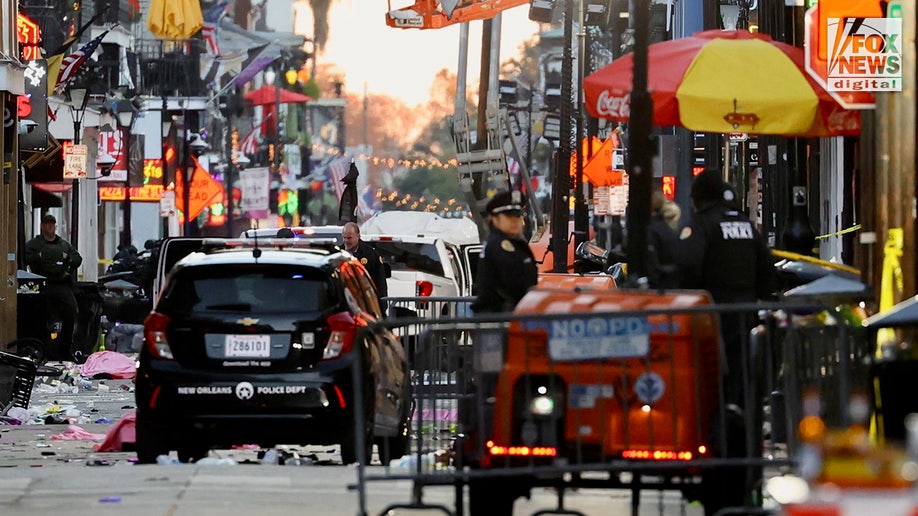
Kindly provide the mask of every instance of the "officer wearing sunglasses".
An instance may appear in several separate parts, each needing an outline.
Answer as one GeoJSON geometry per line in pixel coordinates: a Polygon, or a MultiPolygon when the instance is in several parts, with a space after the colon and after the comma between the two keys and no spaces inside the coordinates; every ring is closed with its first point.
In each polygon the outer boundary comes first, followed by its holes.
{"type": "Polygon", "coordinates": [[[498,193],[489,200],[485,209],[489,227],[489,234],[479,259],[476,282],[477,298],[471,307],[475,313],[489,313],[511,312],[528,290],[537,283],[537,266],[532,252],[523,235],[524,223],[524,205],[523,197],[519,191],[498,193]]]}

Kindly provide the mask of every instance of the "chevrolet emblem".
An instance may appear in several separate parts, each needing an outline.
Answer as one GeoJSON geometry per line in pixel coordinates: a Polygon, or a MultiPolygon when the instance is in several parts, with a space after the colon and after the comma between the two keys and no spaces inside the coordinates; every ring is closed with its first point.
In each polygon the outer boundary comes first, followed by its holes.
{"type": "Polygon", "coordinates": [[[255,319],[248,317],[244,318],[236,321],[237,324],[240,324],[244,326],[251,326],[257,324],[259,321],[259,319],[255,319]]]}

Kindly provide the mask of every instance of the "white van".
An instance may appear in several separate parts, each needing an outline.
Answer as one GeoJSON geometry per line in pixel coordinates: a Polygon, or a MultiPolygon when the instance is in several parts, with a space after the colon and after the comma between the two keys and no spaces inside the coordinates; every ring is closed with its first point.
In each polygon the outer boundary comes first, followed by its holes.
{"type": "Polygon", "coordinates": [[[372,243],[384,261],[390,266],[392,274],[388,282],[389,297],[440,296],[470,296],[478,259],[482,246],[475,223],[468,218],[448,219],[426,212],[399,211],[378,213],[361,226],[361,238],[365,241],[372,243]]]}

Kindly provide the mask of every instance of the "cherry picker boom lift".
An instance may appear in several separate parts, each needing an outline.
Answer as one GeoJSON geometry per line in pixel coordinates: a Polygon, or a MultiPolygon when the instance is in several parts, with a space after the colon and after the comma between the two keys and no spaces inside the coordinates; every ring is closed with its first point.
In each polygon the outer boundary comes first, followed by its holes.
{"type": "Polygon", "coordinates": [[[389,26],[398,28],[435,29],[460,23],[459,61],[457,72],[457,89],[454,114],[450,119],[457,155],[459,183],[483,240],[487,231],[481,213],[490,192],[506,191],[511,187],[506,154],[513,153],[518,159],[522,181],[527,185],[525,192],[528,197],[528,221],[533,229],[532,241],[537,241],[545,231],[545,223],[532,189],[528,171],[505,111],[499,109],[497,94],[501,16],[503,10],[527,4],[529,0],[418,0],[412,5],[394,10],[390,1],[386,21],[389,26]],[[483,20],[482,41],[482,55],[477,122],[473,129],[466,102],[466,89],[469,28],[468,21],[483,20]]]}

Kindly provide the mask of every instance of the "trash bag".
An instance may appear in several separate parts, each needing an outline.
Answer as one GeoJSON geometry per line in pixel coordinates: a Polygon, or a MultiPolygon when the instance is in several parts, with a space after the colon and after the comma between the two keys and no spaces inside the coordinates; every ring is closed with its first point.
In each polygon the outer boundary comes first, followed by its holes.
{"type": "Polygon", "coordinates": [[[134,353],[139,353],[142,345],[143,333],[144,325],[136,324],[116,324],[109,332],[106,337],[105,346],[106,350],[127,354],[134,353]]]}
{"type": "Polygon", "coordinates": [[[75,325],[72,354],[76,356],[88,356],[98,339],[100,329],[103,300],[97,283],[91,282],[77,282],[74,288],[74,294],[79,311],[75,325]]]}

